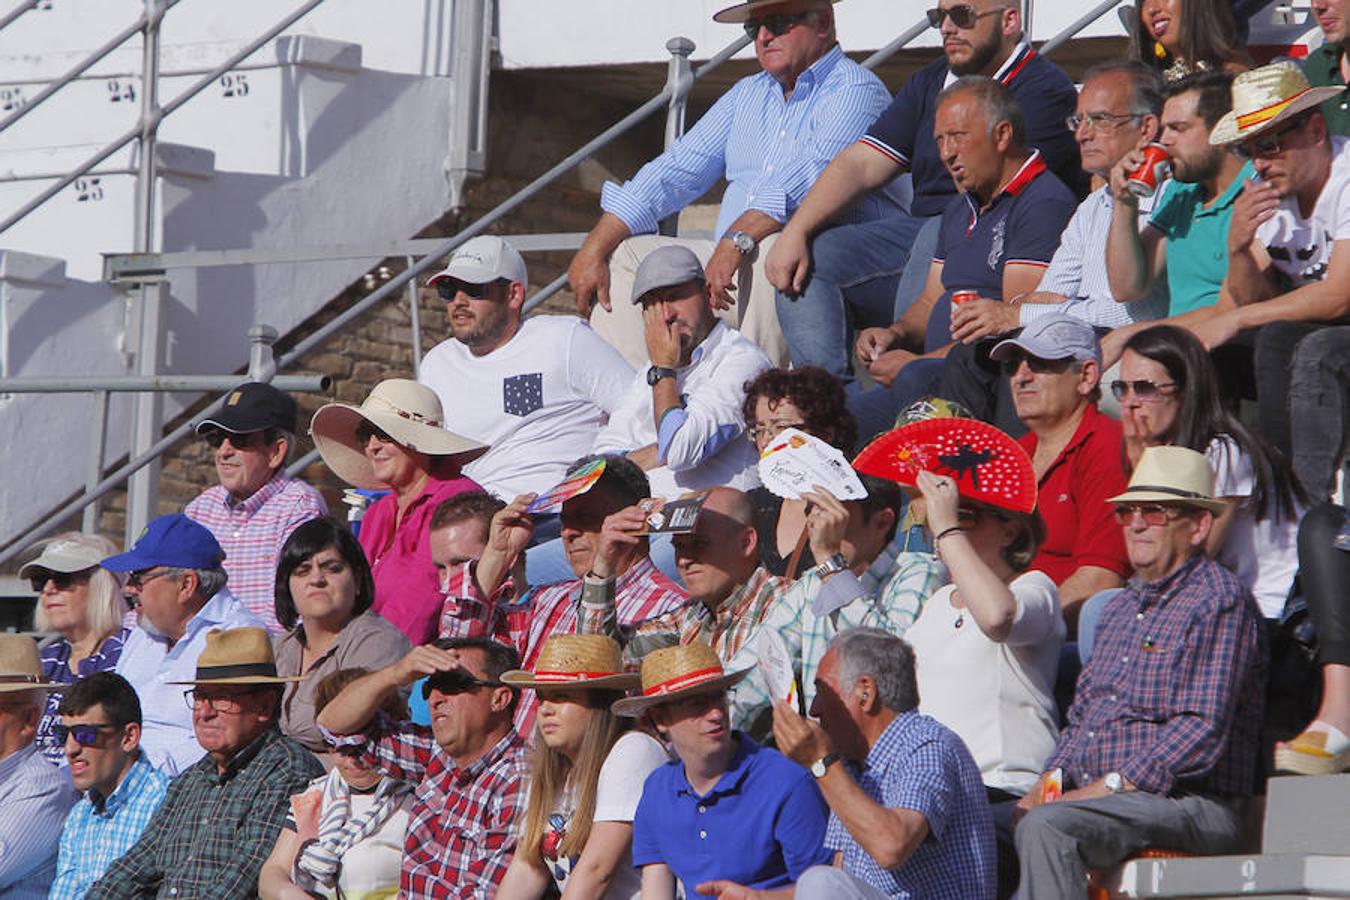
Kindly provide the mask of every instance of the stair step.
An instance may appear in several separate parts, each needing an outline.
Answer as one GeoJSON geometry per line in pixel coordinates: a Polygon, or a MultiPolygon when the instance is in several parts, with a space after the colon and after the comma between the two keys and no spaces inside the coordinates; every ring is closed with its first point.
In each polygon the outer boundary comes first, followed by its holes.
{"type": "Polygon", "coordinates": [[[1350,807],[1350,773],[1332,776],[1292,776],[1270,778],[1267,784],[1267,799],[1262,850],[1269,854],[1301,853],[1350,856],[1350,829],[1346,828],[1345,813],[1350,807]]]}
{"type": "Polygon", "coordinates": [[[1350,897],[1350,857],[1308,854],[1235,856],[1134,860],[1121,867],[1118,878],[1112,885],[1112,896],[1138,898],[1337,898],[1350,897]]]}

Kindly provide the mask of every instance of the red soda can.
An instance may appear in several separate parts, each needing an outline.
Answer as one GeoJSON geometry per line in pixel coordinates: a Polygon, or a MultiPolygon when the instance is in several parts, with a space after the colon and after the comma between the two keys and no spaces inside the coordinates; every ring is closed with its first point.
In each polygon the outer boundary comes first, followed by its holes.
{"type": "Polygon", "coordinates": [[[1145,146],[1142,151],[1143,161],[1139,167],[1128,175],[1127,187],[1130,192],[1140,197],[1149,197],[1154,195],[1159,185],[1171,175],[1170,159],[1166,149],[1159,143],[1154,142],[1145,146]]]}
{"type": "Polygon", "coordinates": [[[966,289],[952,290],[951,297],[951,305],[958,306],[967,302],[973,301],[979,298],[979,292],[976,290],[966,289]]]}

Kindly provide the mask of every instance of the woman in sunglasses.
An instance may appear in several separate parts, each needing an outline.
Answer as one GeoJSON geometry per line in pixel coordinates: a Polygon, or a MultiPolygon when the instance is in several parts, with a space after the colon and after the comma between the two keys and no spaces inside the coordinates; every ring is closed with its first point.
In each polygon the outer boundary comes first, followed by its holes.
{"type": "Polygon", "coordinates": [[[275,616],[288,631],[275,641],[276,665],[280,676],[305,676],[305,680],[287,685],[283,697],[280,723],[283,733],[320,755],[328,749],[314,722],[318,709],[318,685],[337,671],[358,668],[379,670],[399,661],[412,648],[406,636],[371,609],[375,594],[374,579],[360,544],[347,527],[331,518],[316,518],[301,525],[287,538],[278,562],[274,592],[275,616]]]}
{"type": "MultiPolygon", "coordinates": [[[[258,895],[266,900],[306,900],[315,896],[351,900],[381,900],[397,896],[413,785],[395,780],[366,765],[350,747],[334,754],[334,765],[327,775],[315,779],[304,793],[291,797],[292,812],[259,876],[258,895]]],[[[320,711],[352,682],[369,673],[367,669],[355,668],[336,670],[320,680],[315,689],[315,704],[320,711]]],[[[396,721],[407,719],[407,707],[397,693],[379,711],[396,721]]]]}
{"type": "Polygon", "coordinates": [[[623,673],[620,647],[613,639],[598,635],[557,635],[547,638],[533,672],[515,671],[502,675],[504,683],[537,690],[539,700],[529,800],[520,826],[521,834],[515,855],[496,896],[500,900],[538,900],[554,885],[564,900],[627,900],[641,896],[640,874],[631,865],[632,822],[646,776],[670,759],[661,743],[646,733],[632,728],[633,720],[615,716],[609,708],[629,688],[638,687],[638,675],[623,673]]]}
{"type": "Polygon", "coordinates": [[[1228,510],[1216,518],[1207,543],[1207,552],[1237,575],[1254,596],[1265,618],[1279,619],[1298,569],[1297,528],[1308,501],[1287,459],[1225,409],[1220,399],[1219,376],[1200,342],[1186,330],[1162,324],[1136,333],[1125,345],[1120,367],[1120,379],[1111,383],[1111,390],[1120,403],[1128,465],[1135,465],[1146,446],[1179,445],[1206,454],[1215,473],[1214,497],[1224,499],[1228,510]]]}
{"type": "MultiPolygon", "coordinates": [[[[40,632],[55,632],[60,636],[44,644],[40,653],[45,681],[68,684],[96,672],[114,669],[129,631],[123,624],[128,612],[119,577],[99,566],[100,561],[119,552],[115,544],[101,536],[71,531],[44,541],[41,554],[21,567],[19,577],[28,579],[34,592],[39,595],[35,616],[35,629],[40,632]]],[[[46,707],[38,728],[36,744],[50,762],[65,766],[64,740],[57,740],[54,730],[60,721],[57,709],[63,693],[49,692],[46,707]]]]}
{"type": "Polygon", "coordinates": [[[1224,71],[1234,74],[1248,70],[1253,64],[1239,38],[1230,0],[1143,0],[1138,4],[1132,37],[1131,57],[1160,71],[1166,81],[1174,81],[1196,71],[1224,71]]]}

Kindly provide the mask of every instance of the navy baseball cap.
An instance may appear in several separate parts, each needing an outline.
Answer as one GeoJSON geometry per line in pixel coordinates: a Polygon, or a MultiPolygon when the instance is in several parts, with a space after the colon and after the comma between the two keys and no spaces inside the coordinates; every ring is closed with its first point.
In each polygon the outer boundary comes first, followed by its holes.
{"type": "Polygon", "coordinates": [[[104,559],[100,565],[112,572],[136,572],[159,566],[196,569],[211,569],[219,567],[226,555],[209,530],[182,514],[160,516],[148,524],[129,551],[104,559]]]}

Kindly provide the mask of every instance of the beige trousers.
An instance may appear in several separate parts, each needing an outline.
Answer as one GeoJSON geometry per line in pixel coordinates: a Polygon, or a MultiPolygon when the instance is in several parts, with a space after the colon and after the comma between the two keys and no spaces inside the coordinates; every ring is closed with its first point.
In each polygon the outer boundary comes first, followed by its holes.
{"type": "MultiPolygon", "coordinates": [[[[641,309],[632,302],[632,290],[637,268],[646,255],[661,246],[676,244],[688,246],[705,265],[717,245],[711,240],[674,238],[658,235],[643,235],[626,239],[615,249],[610,262],[610,291],[612,312],[596,304],[589,321],[596,332],[619,351],[636,370],[644,371],[649,364],[641,309]]],[[[774,289],[763,272],[763,261],[776,238],[776,234],[765,238],[749,261],[741,265],[735,306],[717,313],[720,318],[759,346],[777,366],[787,366],[788,357],[787,346],[777,320],[774,289]]]]}

